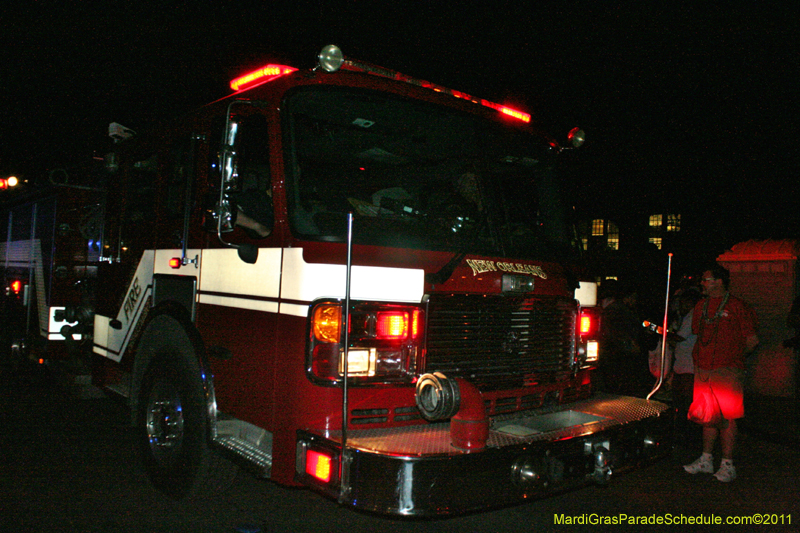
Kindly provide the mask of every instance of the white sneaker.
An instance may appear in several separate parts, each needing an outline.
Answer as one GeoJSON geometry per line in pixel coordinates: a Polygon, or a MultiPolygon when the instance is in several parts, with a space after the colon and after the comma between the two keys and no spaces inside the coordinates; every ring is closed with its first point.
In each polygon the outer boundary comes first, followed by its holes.
{"type": "Polygon", "coordinates": [[[701,456],[701,457],[696,460],[690,464],[683,467],[688,474],[707,473],[713,473],[713,466],[712,459],[701,456]]]}
{"type": "Polygon", "coordinates": [[[718,471],[713,475],[716,479],[722,482],[730,482],[736,479],[736,469],[732,463],[723,462],[718,471]]]}

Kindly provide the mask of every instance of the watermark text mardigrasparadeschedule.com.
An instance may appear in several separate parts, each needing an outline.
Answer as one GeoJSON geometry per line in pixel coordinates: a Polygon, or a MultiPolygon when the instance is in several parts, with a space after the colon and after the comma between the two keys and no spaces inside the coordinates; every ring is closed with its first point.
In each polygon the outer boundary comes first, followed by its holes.
{"type": "Polygon", "coordinates": [[[576,515],[554,514],[554,524],[567,526],[574,525],[596,525],[600,526],[615,525],[674,525],[678,526],[687,525],[723,525],[784,526],[792,524],[792,514],[756,513],[748,515],[732,516],[725,516],[713,514],[696,514],[692,515],[680,514],[669,514],[633,515],[621,513],[613,515],[591,514],[576,515]]]}

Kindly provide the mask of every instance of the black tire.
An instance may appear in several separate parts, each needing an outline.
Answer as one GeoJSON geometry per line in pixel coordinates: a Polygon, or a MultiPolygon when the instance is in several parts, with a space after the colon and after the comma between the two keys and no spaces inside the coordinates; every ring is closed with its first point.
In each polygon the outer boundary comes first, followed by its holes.
{"type": "Polygon", "coordinates": [[[163,493],[175,499],[210,496],[223,490],[232,482],[237,470],[233,464],[209,448],[209,421],[207,404],[199,367],[184,343],[173,337],[158,337],[153,347],[155,355],[144,374],[137,403],[136,416],[139,452],[146,472],[154,487],[163,493]]]}

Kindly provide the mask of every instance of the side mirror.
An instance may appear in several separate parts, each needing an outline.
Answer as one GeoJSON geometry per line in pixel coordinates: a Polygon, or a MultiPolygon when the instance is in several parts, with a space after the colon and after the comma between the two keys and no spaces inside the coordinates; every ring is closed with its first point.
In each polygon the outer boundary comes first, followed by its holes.
{"type": "Polygon", "coordinates": [[[259,251],[257,247],[251,244],[238,244],[234,246],[238,249],[237,250],[239,258],[244,262],[250,264],[255,264],[257,260],[259,251]]]}
{"type": "Polygon", "coordinates": [[[222,151],[220,159],[221,159],[221,186],[223,191],[228,192],[234,192],[239,191],[238,166],[238,159],[236,151],[230,147],[225,147],[222,151]]]}

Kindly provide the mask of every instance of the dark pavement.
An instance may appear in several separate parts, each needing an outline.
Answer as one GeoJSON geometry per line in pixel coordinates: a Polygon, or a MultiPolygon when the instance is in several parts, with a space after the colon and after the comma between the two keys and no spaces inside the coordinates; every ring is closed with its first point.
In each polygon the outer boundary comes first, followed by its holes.
{"type": "Polygon", "coordinates": [[[739,478],[731,484],[721,484],[708,475],[688,476],[679,466],[695,458],[698,450],[677,447],[673,457],[636,472],[614,477],[608,487],[590,487],[519,506],[453,518],[421,521],[393,519],[352,511],[307,490],[288,489],[241,472],[230,490],[212,501],[183,503],[171,501],[152,490],[137,464],[127,410],[119,401],[103,396],[82,400],[44,367],[13,368],[6,359],[0,366],[0,458],[0,532],[213,532],[256,531],[297,532],[314,531],[379,532],[612,531],[800,531],[799,450],[794,446],[762,440],[758,435],[743,434],[737,460],[739,478]],[[677,522],[704,517],[754,517],[758,512],[779,523],[770,525],[688,527],[677,522]],[[671,525],[611,525],[558,523],[561,515],[577,520],[617,520],[631,516],[672,521],[671,525]]]}

